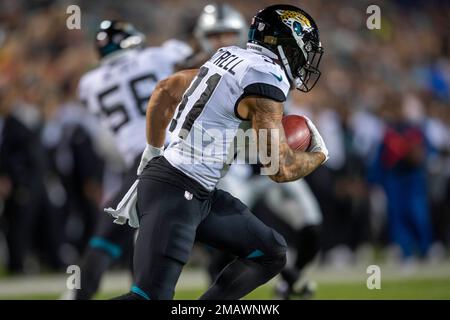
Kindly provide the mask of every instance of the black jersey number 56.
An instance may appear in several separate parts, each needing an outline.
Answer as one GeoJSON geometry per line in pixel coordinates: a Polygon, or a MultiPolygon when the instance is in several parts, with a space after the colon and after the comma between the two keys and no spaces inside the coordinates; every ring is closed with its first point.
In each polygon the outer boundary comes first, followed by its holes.
{"type": "MultiPolygon", "coordinates": [[[[110,129],[114,132],[119,131],[122,126],[129,122],[131,116],[123,103],[107,104],[105,100],[109,96],[115,93],[119,89],[119,85],[115,85],[105,90],[98,95],[98,102],[103,116],[107,117],[109,119],[113,118],[118,118],[121,120],[116,120],[116,123],[110,125],[110,129]]],[[[146,105],[151,95],[141,93],[142,86],[150,87],[150,85],[156,84],[157,80],[156,76],[153,74],[148,74],[131,80],[129,84],[129,88],[134,99],[132,104],[137,108],[139,116],[145,116],[146,112],[146,105]]]]}

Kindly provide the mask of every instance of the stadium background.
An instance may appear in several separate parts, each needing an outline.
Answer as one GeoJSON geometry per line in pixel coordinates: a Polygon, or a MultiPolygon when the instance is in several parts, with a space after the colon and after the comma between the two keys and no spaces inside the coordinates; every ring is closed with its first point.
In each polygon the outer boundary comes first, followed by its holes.
{"type": "MultiPolygon", "coordinates": [[[[326,52],[321,67],[323,77],[312,93],[292,95],[294,104],[313,117],[330,149],[331,160],[307,179],[320,202],[324,218],[321,254],[309,277],[318,283],[318,298],[450,298],[450,267],[449,256],[450,234],[450,7],[447,1],[284,1],[299,5],[316,18],[326,52]],[[426,149],[417,151],[423,156],[414,170],[426,172],[426,178],[415,181],[420,194],[411,193],[399,200],[401,205],[414,205],[417,198],[426,199],[432,237],[422,248],[422,254],[406,254],[393,244],[388,209],[389,202],[380,183],[383,173],[374,164],[384,128],[392,119],[422,129],[427,142],[426,149]],[[382,290],[368,290],[366,286],[366,267],[371,264],[381,265],[382,290]],[[380,30],[368,30],[366,9],[371,3],[380,5],[382,21],[380,30]]],[[[24,130],[14,132],[18,148],[14,154],[0,150],[0,298],[55,298],[65,289],[65,267],[76,262],[94,228],[97,209],[118,183],[122,165],[108,135],[99,129],[91,117],[75,108],[77,80],[98,62],[92,39],[100,21],[106,18],[118,18],[130,21],[146,34],[148,45],[157,45],[170,38],[188,39],[196,17],[207,1],[24,1],[2,0],[0,7],[0,149],[3,139],[12,136],[4,132],[2,124],[12,117],[24,125],[24,130]],[[81,30],[67,30],[66,7],[76,3],[81,9],[81,30]]],[[[196,298],[207,283],[202,271],[206,261],[200,248],[193,253],[192,260],[180,282],[177,298],[196,298]]],[[[125,258],[105,280],[101,297],[108,297],[128,286],[125,269],[129,256],[125,258]]],[[[244,14],[248,22],[257,10],[275,2],[271,1],[226,1],[244,14]]],[[[249,297],[270,298],[272,282],[249,297]]],[[[394,182],[395,188],[401,188],[401,183],[394,182]]]]}

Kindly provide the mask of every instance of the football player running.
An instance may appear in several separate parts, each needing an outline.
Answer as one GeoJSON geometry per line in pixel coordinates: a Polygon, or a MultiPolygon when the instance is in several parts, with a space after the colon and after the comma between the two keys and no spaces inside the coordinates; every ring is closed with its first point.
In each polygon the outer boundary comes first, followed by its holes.
{"type": "MultiPolygon", "coordinates": [[[[266,224],[274,228],[286,238],[288,245],[293,251],[289,250],[288,263],[281,273],[281,278],[277,285],[276,290],[277,298],[288,299],[294,297],[308,297],[313,294],[314,282],[305,280],[298,292],[294,288],[295,283],[299,283],[304,270],[313,260],[319,251],[319,229],[322,219],[322,215],[317,200],[304,179],[282,184],[278,184],[258,174],[252,174],[252,167],[245,165],[234,165],[223,179],[219,181],[217,187],[230,193],[241,201],[260,219],[266,224]]],[[[235,45],[244,48],[248,27],[244,18],[239,12],[228,4],[207,4],[198,19],[193,34],[199,45],[200,51],[184,62],[192,67],[197,67],[204,63],[218,48],[235,45]]],[[[210,257],[208,272],[212,282],[226,265],[235,258],[231,255],[206,247],[210,257]]],[[[285,105],[284,114],[293,113],[288,100],[285,105]]]]}
{"type": "MultiPolygon", "coordinates": [[[[141,155],[146,144],[144,133],[146,122],[145,118],[147,102],[158,81],[166,78],[174,72],[174,66],[191,54],[191,48],[178,40],[169,40],[159,47],[143,47],[145,39],[144,35],[127,22],[106,20],[101,23],[96,36],[95,44],[100,57],[100,65],[83,76],[79,84],[79,97],[91,112],[98,115],[99,122],[113,133],[114,142],[126,166],[125,175],[120,189],[107,205],[115,208],[126,192],[134,182],[141,155]]],[[[122,255],[123,251],[132,248],[134,229],[113,223],[109,215],[102,212],[99,218],[97,229],[90,241],[87,249],[82,258],[81,271],[81,289],[71,291],[65,298],[82,299],[90,299],[97,291],[102,276],[112,263],[122,255]]]]}
{"type": "Polygon", "coordinates": [[[258,137],[258,145],[267,141],[268,156],[277,160],[263,165],[267,168],[279,164],[279,169],[268,176],[276,182],[294,181],[307,175],[321,165],[328,158],[328,151],[319,133],[312,123],[308,122],[312,134],[311,145],[307,152],[294,151],[288,146],[281,121],[283,114],[283,104],[290,90],[295,88],[305,92],[310,91],[320,76],[318,66],[323,52],[316,24],[308,14],[295,6],[275,5],[260,11],[254,18],[250,28],[247,49],[236,47],[221,48],[198,70],[182,71],[158,83],[149,102],[147,112],[147,146],[138,167],[143,168],[137,189],[131,188],[123,201],[123,209],[114,213],[117,219],[129,219],[132,225],[139,224],[139,233],[135,244],[133,268],[134,284],[131,291],[117,299],[172,299],[177,281],[184,265],[187,261],[195,239],[206,244],[230,253],[238,258],[225,267],[210,288],[202,295],[201,299],[239,299],[269,280],[281,271],[286,261],[286,243],[283,237],[256,218],[244,204],[227,192],[215,187],[229,167],[226,160],[233,157],[232,143],[241,124],[250,122],[258,137]],[[170,144],[163,150],[167,125],[172,134],[170,144]],[[279,133],[272,144],[270,135],[274,132],[279,133]],[[220,139],[214,136],[218,132],[226,133],[220,139]],[[207,138],[198,142],[198,135],[207,138]],[[137,208],[133,205],[137,194],[137,208]],[[208,151],[219,150],[219,155],[208,151]]]}

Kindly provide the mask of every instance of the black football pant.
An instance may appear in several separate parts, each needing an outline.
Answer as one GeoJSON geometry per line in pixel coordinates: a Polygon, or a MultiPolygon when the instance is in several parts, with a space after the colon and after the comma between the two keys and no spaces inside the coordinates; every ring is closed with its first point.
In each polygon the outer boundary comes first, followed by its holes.
{"type": "MultiPolygon", "coordinates": [[[[138,206],[140,226],[134,252],[134,284],[131,290],[135,297],[147,299],[173,299],[174,289],[183,267],[187,262],[195,240],[196,240],[238,257],[225,267],[212,285],[200,299],[239,299],[269,280],[281,271],[286,262],[286,242],[280,234],[265,225],[251,213],[243,203],[225,191],[216,189],[211,192],[205,192],[199,184],[168,164],[167,160],[162,157],[149,164],[140,179],[138,187],[138,206]]],[[[130,298],[129,294],[123,297],[130,298]]]]}

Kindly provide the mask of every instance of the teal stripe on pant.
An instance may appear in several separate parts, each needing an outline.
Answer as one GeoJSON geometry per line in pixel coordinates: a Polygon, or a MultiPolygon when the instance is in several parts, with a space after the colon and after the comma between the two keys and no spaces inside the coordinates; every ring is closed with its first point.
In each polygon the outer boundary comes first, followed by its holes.
{"type": "Polygon", "coordinates": [[[246,258],[248,259],[260,257],[264,255],[265,254],[261,251],[257,249],[255,250],[249,254],[246,258]]]}
{"type": "Polygon", "coordinates": [[[147,300],[151,300],[150,299],[149,295],[148,295],[141,289],[135,285],[134,284],[131,288],[131,292],[132,292],[138,295],[147,300]]]}
{"type": "Polygon", "coordinates": [[[116,259],[120,257],[122,253],[122,251],[121,247],[103,238],[99,237],[94,237],[89,241],[89,245],[93,248],[101,249],[102,250],[108,253],[111,257],[116,259]]]}

